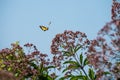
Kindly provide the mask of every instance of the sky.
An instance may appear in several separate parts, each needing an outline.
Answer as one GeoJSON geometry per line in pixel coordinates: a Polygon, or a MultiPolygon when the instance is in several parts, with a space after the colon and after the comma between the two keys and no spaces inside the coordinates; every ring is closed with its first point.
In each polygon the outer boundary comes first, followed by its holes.
{"type": "Polygon", "coordinates": [[[112,0],[0,0],[0,45],[0,50],[7,47],[10,47],[10,44],[14,42],[19,41],[21,45],[22,46],[27,43],[32,43],[36,45],[39,50],[43,53],[51,54],[50,53],[50,47],[52,40],[55,36],[55,35],[59,33],[63,33],[65,29],[66,30],[79,31],[86,33],[89,39],[93,39],[95,38],[97,33],[105,24],[111,20],[111,12],[112,0]],[[49,27],[49,30],[44,32],[38,27],[41,25],[43,25],[49,27]],[[48,26],[48,25],[50,21],[52,25],[48,26]]]}

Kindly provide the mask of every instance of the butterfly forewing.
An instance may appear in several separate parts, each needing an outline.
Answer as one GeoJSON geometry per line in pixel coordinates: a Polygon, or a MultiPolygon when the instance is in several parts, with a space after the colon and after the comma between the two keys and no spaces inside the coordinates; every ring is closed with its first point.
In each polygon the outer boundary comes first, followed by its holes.
{"type": "Polygon", "coordinates": [[[47,31],[48,29],[48,27],[44,26],[38,26],[42,29],[40,30],[47,31]]]}

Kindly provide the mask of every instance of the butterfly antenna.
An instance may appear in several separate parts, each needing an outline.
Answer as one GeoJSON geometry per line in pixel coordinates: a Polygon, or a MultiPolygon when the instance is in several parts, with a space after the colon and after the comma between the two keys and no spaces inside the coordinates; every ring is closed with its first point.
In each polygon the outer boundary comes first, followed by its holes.
{"type": "Polygon", "coordinates": [[[48,25],[50,26],[51,24],[51,20],[48,25]]]}

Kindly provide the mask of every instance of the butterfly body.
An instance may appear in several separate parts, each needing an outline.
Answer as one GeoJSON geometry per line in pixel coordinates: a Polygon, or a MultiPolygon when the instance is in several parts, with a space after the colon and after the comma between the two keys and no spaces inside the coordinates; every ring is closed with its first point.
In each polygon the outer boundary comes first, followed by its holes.
{"type": "Polygon", "coordinates": [[[38,26],[42,29],[40,30],[47,31],[49,28],[45,26],[44,26],[38,26]]]}

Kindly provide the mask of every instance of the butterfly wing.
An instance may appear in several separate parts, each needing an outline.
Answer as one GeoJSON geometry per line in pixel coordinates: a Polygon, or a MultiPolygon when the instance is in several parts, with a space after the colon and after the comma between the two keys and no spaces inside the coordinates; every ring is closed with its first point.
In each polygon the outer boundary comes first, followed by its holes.
{"type": "Polygon", "coordinates": [[[42,26],[38,26],[42,29],[41,30],[45,31],[48,30],[48,27],[42,26]]]}

